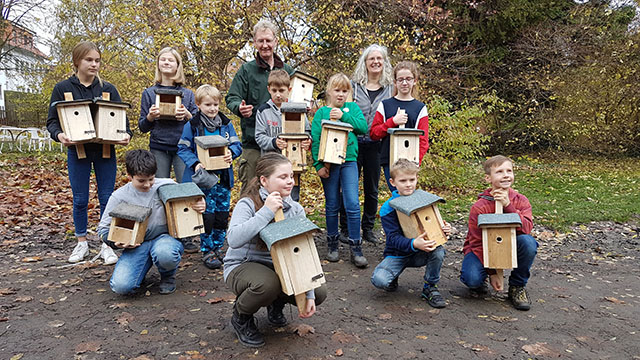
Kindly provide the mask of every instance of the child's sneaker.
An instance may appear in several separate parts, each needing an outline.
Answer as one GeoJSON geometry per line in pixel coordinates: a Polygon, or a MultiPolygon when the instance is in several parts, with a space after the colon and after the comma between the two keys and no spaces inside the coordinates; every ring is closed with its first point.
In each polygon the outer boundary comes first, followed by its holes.
{"type": "Polygon", "coordinates": [[[68,259],[69,264],[70,263],[77,263],[84,259],[84,257],[88,256],[89,254],[88,243],[87,241],[82,241],[77,243],[77,244],[74,248],[72,253],[68,259]]]}
{"type": "Polygon", "coordinates": [[[222,262],[219,255],[216,251],[212,250],[203,255],[203,262],[206,267],[213,270],[219,269],[221,268],[223,263],[222,262]]]}
{"type": "Polygon", "coordinates": [[[446,302],[438,290],[437,285],[432,285],[423,289],[421,296],[427,301],[429,305],[435,308],[442,308],[446,307],[446,302]]]}
{"type": "Polygon", "coordinates": [[[171,276],[161,276],[161,280],[159,284],[159,293],[163,295],[171,294],[171,293],[175,292],[176,288],[176,281],[175,274],[171,276]]]}
{"type": "Polygon", "coordinates": [[[114,264],[118,261],[118,257],[115,253],[111,247],[104,243],[102,243],[101,249],[100,253],[103,259],[103,261],[105,265],[110,265],[114,264]]]}
{"type": "Polygon", "coordinates": [[[185,254],[186,253],[195,253],[199,251],[200,249],[198,245],[194,242],[194,237],[191,237],[187,238],[181,239],[182,244],[183,244],[185,254]]]}
{"type": "Polygon", "coordinates": [[[531,301],[528,295],[528,292],[524,286],[511,286],[510,284],[508,291],[508,297],[512,304],[516,309],[525,311],[530,309],[531,305],[531,301]]]}
{"type": "Polygon", "coordinates": [[[389,285],[385,290],[385,291],[389,292],[393,292],[397,291],[398,287],[398,277],[396,277],[389,285]]]}

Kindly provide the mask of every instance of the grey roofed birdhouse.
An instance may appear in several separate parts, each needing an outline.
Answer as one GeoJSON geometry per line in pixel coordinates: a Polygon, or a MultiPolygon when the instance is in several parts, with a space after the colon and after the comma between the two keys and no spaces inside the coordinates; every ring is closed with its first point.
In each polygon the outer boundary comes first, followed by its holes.
{"type": "Polygon", "coordinates": [[[307,104],[303,102],[284,102],[283,104],[282,102],[280,109],[282,113],[286,112],[295,113],[306,113],[307,111],[307,104]]]}
{"type": "Polygon", "coordinates": [[[196,184],[192,182],[176,184],[170,184],[164,185],[158,188],[158,193],[160,198],[162,202],[166,204],[170,200],[186,198],[204,196],[204,195],[200,188],[196,184]]]}
{"type": "Polygon", "coordinates": [[[318,155],[318,160],[326,163],[335,164],[341,164],[345,161],[348,142],[348,135],[353,129],[352,125],[344,122],[327,120],[323,120],[321,123],[321,134],[318,155]]]}
{"type": "Polygon", "coordinates": [[[323,126],[327,125],[333,127],[343,128],[344,130],[351,131],[353,130],[353,126],[351,124],[344,122],[328,120],[324,120],[321,122],[321,126],[323,126]]]}
{"type": "Polygon", "coordinates": [[[155,93],[158,95],[165,95],[182,96],[183,94],[182,90],[168,89],[155,89],[155,93]]]}
{"type": "Polygon", "coordinates": [[[138,222],[142,222],[148,218],[152,211],[152,208],[131,204],[124,202],[120,202],[111,212],[110,210],[109,216],[138,222]]]}
{"type": "Polygon", "coordinates": [[[282,120],[282,133],[287,134],[298,134],[305,133],[305,116],[307,109],[307,104],[299,102],[283,102],[280,108],[282,120]]]}
{"type": "Polygon", "coordinates": [[[270,251],[273,244],[281,240],[292,238],[310,231],[319,230],[318,227],[304,216],[296,216],[280,221],[272,223],[267,226],[260,231],[260,236],[270,251]]]}
{"type": "Polygon", "coordinates": [[[501,214],[478,214],[478,227],[489,226],[499,226],[503,225],[507,226],[512,225],[517,225],[518,227],[522,225],[520,216],[516,213],[505,213],[501,214]]]}
{"type": "Polygon", "coordinates": [[[160,119],[164,119],[177,120],[175,116],[177,110],[182,104],[182,98],[183,94],[182,90],[170,89],[155,89],[156,98],[155,101],[155,105],[160,112],[160,119]]]}
{"type": "Polygon", "coordinates": [[[419,209],[430,205],[436,202],[440,202],[445,203],[446,201],[442,198],[434,194],[418,189],[416,189],[412,195],[408,196],[400,196],[393,199],[389,202],[389,205],[396,210],[401,212],[408,216],[415,211],[419,209]]]}
{"type": "Polygon", "coordinates": [[[193,139],[196,145],[204,149],[227,146],[229,145],[229,140],[225,138],[220,135],[209,135],[205,136],[198,136],[193,139]]]}
{"type": "Polygon", "coordinates": [[[391,128],[387,129],[387,134],[408,134],[412,135],[414,134],[420,136],[424,135],[424,130],[420,129],[412,128],[391,128]]]}

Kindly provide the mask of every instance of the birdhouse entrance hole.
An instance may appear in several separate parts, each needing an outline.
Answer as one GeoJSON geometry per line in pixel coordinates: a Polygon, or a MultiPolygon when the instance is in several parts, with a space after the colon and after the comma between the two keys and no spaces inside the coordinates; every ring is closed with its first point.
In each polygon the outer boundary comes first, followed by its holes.
{"type": "Polygon", "coordinates": [[[177,95],[165,94],[160,94],[160,102],[167,103],[173,103],[175,100],[175,96],[177,95]]]}
{"type": "Polygon", "coordinates": [[[115,112],[112,111],[108,114],[112,117],[115,117],[116,113],[115,115],[115,112]]]}
{"type": "Polygon", "coordinates": [[[334,138],[333,141],[335,143],[339,142],[338,141],[338,138],[334,138]]]}
{"type": "Polygon", "coordinates": [[[297,149],[297,146],[293,145],[292,147],[292,151],[294,151],[294,153],[297,149]]]}
{"type": "Polygon", "coordinates": [[[502,243],[503,240],[501,236],[497,236],[499,237],[496,237],[496,242],[498,243],[502,243]]]}
{"type": "Polygon", "coordinates": [[[298,253],[300,251],[299,247],[294,247],[293,250],[294,253],[298,253]]]}
{"type": "Polygon", "coordinates": [[[115,225],[118,227],[124,228],[128,229],[133,230],[135,225],[135,221],[126,219],[119,218],[115,218],[115,225]]]}
{"type": "Polygon", "coordinates": [[[189,208],[188,207],[184,207],[183,209],[183,213],[184,211],[185,213],[189,211],[189,208]]]}
{"type": "Polygon", "coordinates": [[[405,148],[409,148],[410,147],[410,143],[409,140],[405,140],[404,142],[404,146],[405,148]]]}
{"type": "Polygon", "coordinates": [[[74,111],[74,115],[77,116],[79,115],[79,112],[78,111],[74,111]]]}
{"type": "Polygon", "coordinates": [[[225,148],[223,147],[216,147],[208,149],[208,152],[210,157],[223,156],[225,155],[225,148]]]}

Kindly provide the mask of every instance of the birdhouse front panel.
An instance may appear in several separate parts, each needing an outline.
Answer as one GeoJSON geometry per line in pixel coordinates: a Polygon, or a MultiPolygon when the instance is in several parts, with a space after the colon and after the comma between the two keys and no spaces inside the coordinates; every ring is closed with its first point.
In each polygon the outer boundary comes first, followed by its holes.
{"type": "Polygon", "coordinates": [[[304,102],[309,105],[313,100],[313,90],[314,86],[318,81],[318,79],[314,77],[304,73],[297,71],[292,74],[291,79],[291,90],[289,96],[289,101],[294,102],[304,102]]]}
{"type": "Polygon", "coordinates": [[[323,162],[334,164],[343,164],[346,158],[346,155],[349,131],[341,128],[323,124],[322,129],[319,147],[318,159],[323,162]]]}
{"type": "Polygon", "coordinates": [[[404,236],[408,238],[415,238],[426,232],[426,239],[436,241],[437,246],[444,244],[447,240],[447,239],[442,228],[444,224],[437,208],[437,205],[433,204],[433,205],[422,208],[414,212],[409,217],[400,211],[396,211],[404,236]]]}
{"type": "Polygon", "coordinates": [[[213,170],[226,169],[232,166],[223,159],[227,151],[227,146],[216,147],[205,149],[197,145],[197,152],[199,161],[204,165],[206,170],[213,170]]]}
{"type": "Polygon", "coordinates": [[[126,109],[129,107],[128,104],[119,106],[120,105],[112,105],[106,102],[96,102],[98,109],[95,120],[95,125],[97,133],[96,137],[103,143],[123,141],[127,134],[126,128],[127,124],[126,109]]]}
{"type": "Polygon", "coordinates": [[[403,158],[416,163],[419,163],[420,138],[419,135],[413,135],[400,133],[391,135],[390,140],[390,164],[394,163],[400,159],[403,158]]]}
{"type": "Polygon", "coordinates": [[[194,203],[195,199],[191,198],[170,200],[165,204],[165,208],[168,228],[171,236],[177,239],[198,235],[204,232],[204,223],[202,214],[192,209],[191,205],[194,203]]]}
{"type": "Polygon", "coordinates": [[[156,99],[155,106],[159,109],[160,113],[160,119],[177,120],[175,116],[176,112],[182,104],[182,91],[178,90],[162,89],[155,89],[156,99]]]}
{"type": "Polygon", "coordinates": [[[483,262],[485,268],[496,269],[510,269],[517,268],[517,253],[516,232],[515,227],[504,226],[502,227],[486,227],[482,229],[483,251],[483,262]]]}
{"type": "Polygon", "coordinates": [[[286,148],[282,150],[282,154],[289,159],[292,165],[293,172],[300,172],[304,171],[307,165],[306,162],[306,151],[302,147],[302,141],[308,139],[308,136],[304,135],[291,135],[281,134],[279,137],[283,139],[287,142],[286,148]]]}
{"type": "Polygon", "coordinates": [[[89,105],[92,101],[84,101],[80,102],[73,102],[66,104],[61,102],[56,105],[61,125],[64,133],[71,141],[80,142],[86,142],[96,138],[96,132],[89,105]]]}
{"type": "Polygon", "coordinates": [[[286,112],[282,112],[282,133],[287,134],[300,134],[305,133],[305,113],[286,112]]]}
{"type": "Polygon", "coordinates": [[[142,222],[138,222],[133,220],[122,218],[113,217],[111,222],[110,229],[107,239],[116,243],[122,243],[126,245],[134,245],[143,243],[148,221],[148,217],[142,222]]]}
{"type": "Polygon", "coordinates": [[[292,295],[301,294],[318,287],[322,284],[326,282],[314,241],[312,233],[305,233],[287,239],[278,241],[272,245],[270,250],[276,272],[280,278],[282,289],[287,295],[292,295]]]}

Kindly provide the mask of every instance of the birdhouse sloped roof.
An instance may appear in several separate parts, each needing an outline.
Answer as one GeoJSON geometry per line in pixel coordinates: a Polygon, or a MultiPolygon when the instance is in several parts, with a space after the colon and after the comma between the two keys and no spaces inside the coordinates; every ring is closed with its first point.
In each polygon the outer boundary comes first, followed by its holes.
{"type": "Polygon", "coordinates": [[[50,107],[58,107],[58,106],[62,107],[74,105],[84,105],[84,104],[88,105],[92,103],[92,100],[84,99],[79,99],[77,100],[64,100],[58,101],[51,103],[50,107]]]}
{"type": "Polygon", "coordinates": [[[204,149],[206,149],[225,146],[229,145],[229,141],[225,138],[219,135],[208,135],[206,136],[199,136],[194,138],[196,145],[204,149]]]}
{"type": "Polygon", "coordinates": [[[318,227],[304,216],[296,216],[280,221],[272,223],[267,226],[260,231],[260,236],[267,246],[270,251],[272,245],[278,241],[287,239],[312,231],[319,230],[318,227]]]}
{"type": "Polygon", "coordinates": [[[328,120],[324,120],[320,123],[322,127],[325,127],[325,125],[336,128],[339,128],[346,131],[352,131],[354,127],[350,124],[344,122],[328,120]]]}
{"type": "Polygon", "coordinates": [[[417,135],[421,136],[424,135],[424,130],[420,129],[410,128],[391,128],[387,129],[388,134],[403,135],[417,135]]]}
{"type": "Polygon", "coordinates": [[[155,93],[158,95],[170,95],[183,96],[183,94],[182,90],[168,89],[155,89],[155,93]]]}
{"type": "Polygon", "coordinates": [[[406,215],[409,216],[414,212],[420,209],[431,205],[436,202],[440,202],[445,203],[446,201],[442,198],[434,194],[418,189],[414,191],[414,193],[408,196],[400,196],[393,199],[389,202],[389,205],[396,210],[401,212],[406,215]]]}
{"type": "Polygon", "coordinates": [[[307,111],[307,104],[303,102],[284,102],[283,104],[282,102],[280,109],[281,113],[306,113],[307,111]]]}
{"type": "Polygon", "coordinates": [[[522,225],[520,217],[517,213],[505,213],[501,214],[482,214],[478,215],[478,227],[489,226],[498,226],[502,225],[509,226],[520,226],[522,225]]]}
{"type": "Polygon", "coordinates": [[[97,105],[100,106],[107,106],[123,108],[131,108],[131,104],[123,102],[106,100],[99,98],[94,98],[93,102],[97,105]]]}
{"type": "Polygon", "coordinates": [[[292,74],[291,75],[291,79],[295,78],[297,77],[301,79],[309,82],[313,84],[319,83],[319,79],[313,76],[298,70],[297,70],[292,74]]]}
{"type": "Polygon", "coordinates": [[[131,204],[124,202],[120,202],[111,212],[110,210],[109,216],[116,218],[126,219],[138,222],[142,222],[151,214],[152,208],[131,204]]]}
{"type": "Polygon", "coordinates": [[[170,184],[164,185],[158,188],[158,193],[160,198],[162,202],[166,204],[168,201],[178,199],[195,197],[204,196],[203,192],[200,189],[196,184],[192,182],[176,184],[170,184]]]}

